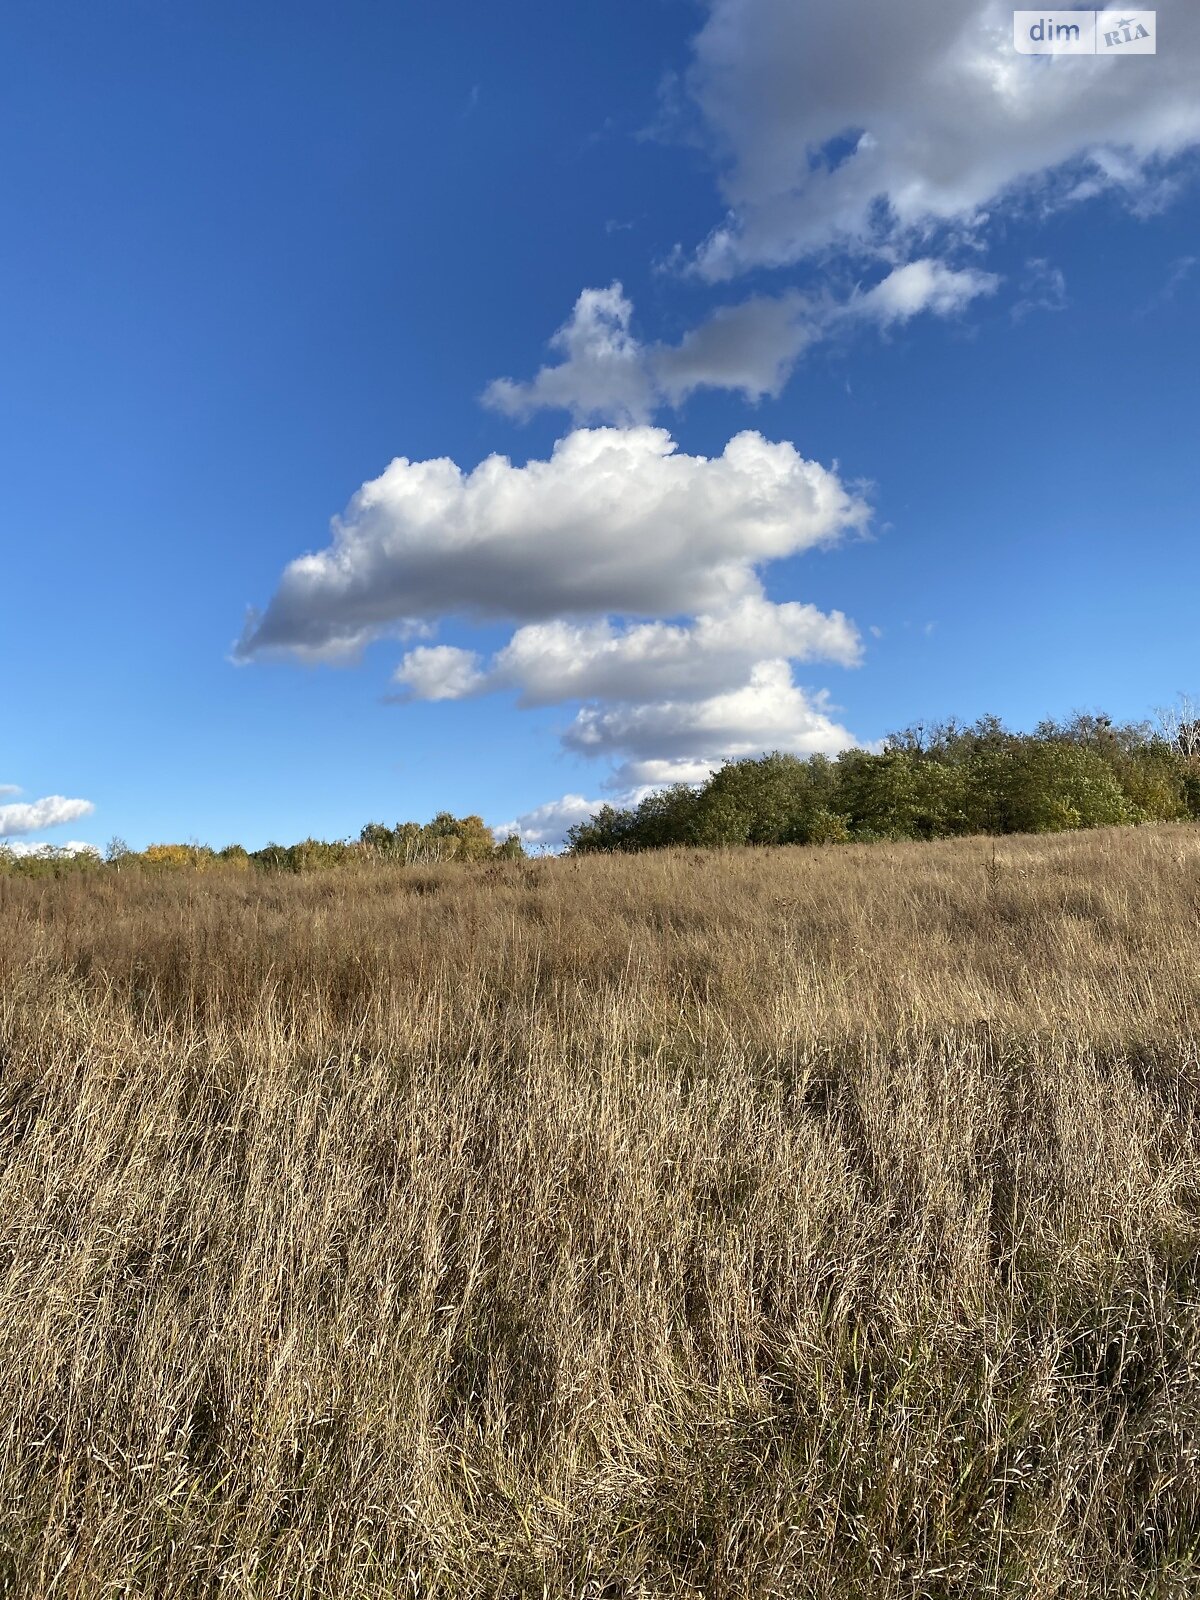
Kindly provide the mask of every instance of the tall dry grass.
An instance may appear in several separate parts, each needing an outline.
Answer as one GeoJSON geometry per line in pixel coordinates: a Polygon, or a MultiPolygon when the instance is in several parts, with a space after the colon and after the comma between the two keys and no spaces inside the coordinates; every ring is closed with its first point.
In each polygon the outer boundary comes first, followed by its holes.
{"type": "Polygon", "coordinates": [[[35,1597],[730,1596],[1190,1596],[1200,1591],[1200,971],[1200,833],[1170,827],[1024,841],[939,845],[599,858],[496,867],[270,876],[89,874],[47,883],[0,878],[0,1593],[35,1597]]]}

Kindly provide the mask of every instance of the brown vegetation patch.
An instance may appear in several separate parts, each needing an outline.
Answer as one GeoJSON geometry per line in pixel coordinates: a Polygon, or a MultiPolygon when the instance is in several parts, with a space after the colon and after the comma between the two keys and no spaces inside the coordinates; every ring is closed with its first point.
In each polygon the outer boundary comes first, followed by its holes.
{"type": "Polygon", "coordinates": [[[1200,834],[1185,825],[1027,839],[591,858],[483,867],[357,868],[287,877],[220,869],[0,878],[0,1594],[17,1597],[748,1596],[1191,1596],[1200,1586],[1200,834]]]}

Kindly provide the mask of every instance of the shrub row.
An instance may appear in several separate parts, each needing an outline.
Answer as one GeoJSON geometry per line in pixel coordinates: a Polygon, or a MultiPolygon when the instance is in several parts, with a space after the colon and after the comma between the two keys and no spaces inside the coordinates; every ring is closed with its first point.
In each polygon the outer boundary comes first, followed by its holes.
{"type": "Polygon", "coordinates": [[[568,834],[571,852],[636,851],[674,845],[710,846],[944,838],[974,834],[1032,833],[1200,817],[1200,763],[1189,726],[1173,740],[1143,724],[1117,725],[1103,715],[1081,714],[1064,723],[1044,722],[1031,734],[1012,733],[994,716],[971,724],[916,725],[888,737],[880,751],[851,749],[833,760],[820,755],[803,759],[779,753],[728,762],[699,789],[680,784],[648,795],[632,808],[604,807],[568,834]]]}
{"type": "Polygon", "coordinates": [[[134,868],[153,871],[226,867],[299,873],[321,868],[354,866],[382,862],[421,864],[454,860],[474,862],[524,858],[524,851],[516,834],[497,845],[493,833],[477,814],[459,818],[443,811],[427,824],[404,822],[392,828],[380,823],[366,824],[357,840],[327,841],[310,838],[288,846],[272,843],[252,853],[237,843],[219,850],[200,844],[157,843],[137,853],[115,838],[103,855],[49,850],[36,856],[18,856],[0,846],[0,871],[27,876],[57,876],[64,872],[134,868]]]}

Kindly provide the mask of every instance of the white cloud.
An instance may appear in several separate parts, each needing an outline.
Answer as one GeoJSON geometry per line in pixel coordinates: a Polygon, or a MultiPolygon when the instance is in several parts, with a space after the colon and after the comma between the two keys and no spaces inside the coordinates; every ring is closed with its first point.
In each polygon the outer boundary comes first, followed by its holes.
{"type": "Polygon", "coordinates": [[[1080,200],[1105,189],[1122,189],[1141,210],[1162,202],[1162,164],[1200,141],[1200,100],[1194,89],[1200,58],[1200,7],[1173,6],[1154,65],[1112,59],[1023,57],[1012,48],[1012,7],[1001,0],[968,0],[949,11],[943,0],[914,0],[902,7],[881,7],[876,0],[847,0],[822,10],[793,0],[710,0],[707,21],[695,40],[687,84],[706,121],[710,142],[722,164],[721,185],[730,212],[698,252],[697,268],[710,279],[725,279],[754,266],[784,266],[832,246],[892,250],[939,227],[972,228],[999,203],[1033,192],[1045,208],[1080,200]]]}
{"type": "Polygon", "coordinates": [[[756,432],[738,433],[714,459],[680,452],[666,430],[644,427],[574,431],[556,445],[550,459],[515,466],[505,457],[491,456],[468,474],[448,459],[418,462],[400,458],[358,491],[344,516],[334,521],[331,547],[290,562],[265,613],[251,616],[234,654],[243,660],[269,650],[313,656],[343,654],[404,624],[451,614],[533,621],[554,617],[665,616],[720,610],[761,591],[758,566],[830,542],[867,524],[868,507],[832,470],[802,458],[790,442],[771,443],[756,432]]]}
{"type": "Polygon", "coordinates": [[[81,799],[72,799],[57,795],[52,795],[30,802],[16,802],[0,806],[0,839],[28,833],[44,828],[58,826],[91,814],[94,810],[93,802],[81,799]]]}
{"type": "Polygon", "coordinates": [[[800,296],[756,297],[736,305],[720,307],[676,346],[642,343],[629,331],[634,309],[619,281],[604,289],[583,289],[567,322],[552,336],[549,346],[563,357],[557,364],[543,366],[527,383],[501,377],[487,386],[482,397],[487,406],[522,420],[540,409],[565,409],[576,422],[608,421],[623,425],[646,421],[661,404],[678,405],[698,388],[730,388],[753,400],[779,393],[798,357],[816,333],[805,322],[805,303],[800,296]]]}
{"type": "Polygon", "coordinates": [[[543,367],[532,381],[521,384],[505,378],[494,380],[483,393],[484,403],[501,412],[523,418],[542,408],[565,409],[580,423],[598,419],[624,424],[646,421],[652,408],[652,387],[641,346],[629,331],[633,308],[618,281],[604,289],[583,289],[566,323],[549,339],[550,347],[564,357],[560,364],[543,367]]]}
{"type": "Polygon", "coordinates": [[[661,696],[702,699],[742,679],[755,663],[767,656],[801,660],[828,659],[852,667],[861,660],[861,640],[853,624],[841,612],[826,613],[801,602],[774,603],[759,595],[747,595],[724,611],[702,614],[685,624],[656,621],[619,627],[606,618],[586,625],[557,620],[521,627],[483,670],[477,653],[448,646],[410,650],[396,670],[395,679],[415,699],[444,700],[497,690],[517,689],[521,706],[542,706],[570,700],[642,700],[661,696]]]}
{"type": "Polygon", "coordinates": [[[589,800],[575,792],[527,811],[493,830],[499,839],[516,832],[526,846],[558,849],[565,841],[569,827],[592,816],[604,803],[633,808],[650,792],[678,784],[699,785],[729,760],[779,750],[799,756],[837,753],[862,743],[833,719],[825,692],[809,694],[794,683],[787,660],[765,660],[756,662],[740,684],[705,697],[583,707],[563,738],[564,746],[578,754],[616,762],[603,784],[607,799],[589,800]]]}
{"type": "Polygon", "coordinates": [[[776,749],[799,755],[833,754],[856,743],[849,731],[832,720],[824,694],[811,696],[794,683],[789,662],[783,659],[758,661],[744,684],[701,700],[664,700],[651,703],[583,708],[564,736],[565,747],[581,755],[618,759],[614,782],[628,786],[661,782],[664,763],[672,763],[683,781],[693,781],[725,760],[776,749]]]}
{"type": "Polygon", "coordinates": [[[568,829],[575,824],[585,821],[598,810],[604,802],[600,800],[589,800],[579,794],[567,794],[557,800],[547,802],[494,828],[493,833],[500,841],[515,833],[526,847],[556,849],[564,843],[568,829]]]}
{"type": "Polygon", "coordinates": [[[1001,281],[996,275],[975,269],[954,270],[936,259],[922,257],[896,269],[871,289],[855,297],[846,308],[848,314],[876,321],[883,327],[906,322],[920,313],[929,311],[941,316],[958,314],[976,297],[993,294],[1001,281]]]}
{"type": "Polygon", "coordinates": [[[636,805],[644,796],[667,787],[682,784],[692,786],[704,783],[721,764],[719,758],[682,756],[673,758],[641,758],[632,763],[625,763],[606,780],[606,790],[611,791],[610,803],[621,805],[636,805]],[[625,791],[621,786],[628,782],[635,785],[625,791]]]}
{"type": "Polygon", "coordinates": [[[629,329],[634,307],[619,285],[582,291],[568,321],[549,342],[564,358],[556,365],[544,366],[526,383],[501,378],[488,386],[482,398],[492,408],[523,420],[539,409],[562,409],[579,421],[643,422],[662,406],[676,407],[704,387],[733,390],[752,402],[780,393],[805,350],[855,320],[889,326],[924,312],[946,317],[960,312],[975,298],[995,292],[1000,279],[977,269],[955,270],[937,259],[921,258],[896,268],[872,288],[843,300],[791,292],[720,306],[674,345],[639,342],[629,329]]]}
{"type": "Polygon", "coordinates": [[[675,407],[701,387],[736,390],[751,402],[780,393],[803,351],[822,333],[821,322],[815,306],[797,293],[777,297],[755,296],[741,303],[717,308],[708,318],[686,334],[677,346],[654,346],[647,358],[656,394],[675,407]]]}
{"type": "Polygon", "coordinates": [[[497,656],[491,677],[499,685],[519,688],[525,705],[544,705],[567,699],[637,699],[668,694],[696,700],[725,686],[767,655],[799,660],[828,659],[853,667],[861,659],[861,642],[856,629],[841,612],[827,614],[801,602],[774,603],[755,593],[744,597],[725,610],[701,614],[685,625],[656,621],[617,629],[607,620],[581,627],[559,621],[523,627],[497,656]]]}
{"type": "Polygon", "coordinates": [[[797,601],[773,602],[762,592],[762,567],[865,527],[869,508],[832,470],[804,460],[790,443],[771,443],[755,432],[739,434],[715,459],[682,454],[664,430],[642,427],[577,431],[558,443],[550,459],[518,467],[496,456],[465,474],[452,462],[397,462],[355,496],[327,551],[290,563],[265,614],[251,621],[238,651],[244,659],[266,650],[333,655],[369,637],[450,617],[504,617],[520,626],[490,658],[456,644],[422,644],[406,652],[394,676],[403,698],[443,701],[508,689],[524,707],[573,702],[580,708],[562,737],[568,751],[615,761],[626,788],[659,781],[697,781],[725,756],[775,747],[798,751],[844,748],[851,736],[828,718],[821,694],[810,697],[792,682],[788,662],[824,659],[850,668],[860,661],[861,639],[849,618],[797,601]]]}
{"type": "Polygon", "coordinates": [[[488,687],[488,676],[480,670],[480,656],[474,651],[446,645],[418,647],[407,653],[394,675],[394,681],[404,686],[412,699],[432,701],[461,699],[488,687]]]}
{"type": "Polygon", "coordinates": [[[5,784],[0,784],[0,798],[5,798],[17,795],[22,792],[21,787],[17,785],[5,784]]]}
{"type": "MultiPolygon", "coordinates": [[[[485,668],[477,653],[448,646],[410,650],[396,670],[394,681],[408,689],[408,698],[447,700],[503,689],[516,689],[521,707],[584,702],[561,738],[567,751],[616,764],[604,787],[631,791],[633,801],[649,787],[702,781],[725,759],[776,747],[799,754],[833,753],[854,743],[852,735],[829,717],[823,693],[809,695],[793,682],[789,661],[824,657],[852,667],[861,659],[861,639],[844,615],[795,602],[776,604],[759,595],[746,597],[724,612],[700,615],[686,623],[650,622],[617,627],[609,618],[583,625],[558,620],[521,627],[485,668]]],[[[523,839],[542,823],[525,818],[519,823],[523,839]]],[[[558,823],[546,827],[546,843],[558,823]]]]}

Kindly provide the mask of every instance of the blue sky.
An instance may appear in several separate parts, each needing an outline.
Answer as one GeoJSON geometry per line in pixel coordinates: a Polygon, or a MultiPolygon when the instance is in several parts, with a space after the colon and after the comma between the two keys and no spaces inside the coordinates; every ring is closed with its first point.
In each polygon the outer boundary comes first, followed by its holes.
{"type": "Polygon", "coordinates": [[[0,743],[0,833],[18,841],[290,840],[453,809],[551,841],[583,808],[763,747],[834,750],[920,718],[997,712],[1019,726],[1084,705],[1135,718],[1200,682],[1195,642],[1200,316],[1200,14],[1160,6],[1158,54],[1129,60],[1028,58],[1013,51],[1011,13],[987,0],[895,8],[849,0],[835,11],[791,0],[431,7],[57,3],[11,11],[0,56],[1,643],[7,684],[0,743]]]}

